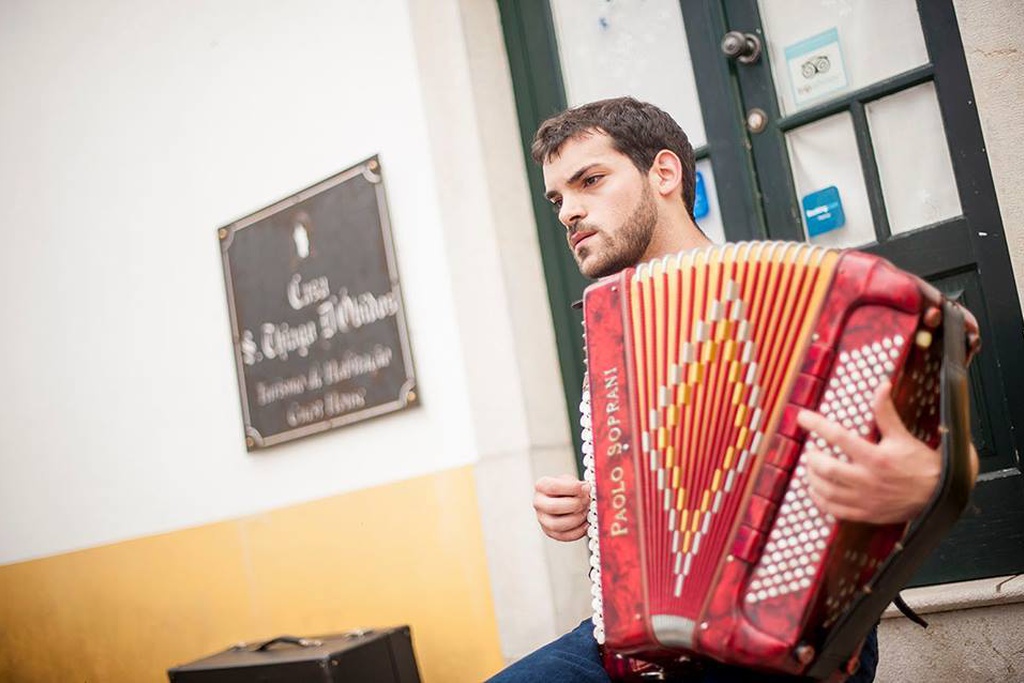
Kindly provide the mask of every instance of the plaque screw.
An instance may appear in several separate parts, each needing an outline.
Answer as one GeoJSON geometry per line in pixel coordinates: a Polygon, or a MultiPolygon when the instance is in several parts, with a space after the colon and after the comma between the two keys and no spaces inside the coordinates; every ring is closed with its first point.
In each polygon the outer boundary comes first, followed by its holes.
{"type": "Polygon", "coordinates": [[[407,394],[407,402],[411,403],[415,401],[417,397],[415,391],[409,391],[407,394]]]}
{"type": "Polygon", "coordinates": [[[255,446],[255,441],[251,436],[247,436],[245,440],[246,446],[251,449],[255,446]]]}
{"type": "Polygon", "coordinates": [[[375,160],[370,160],[368,164],[368,166],[369,170],[375,172],[379,169],[379,165],[377,161],[375,160]]]}
{"type": "Polygon", "coordinates": [[[220,228],[218,231],[218,235],[221,240],[225,239],[228,235],[228,230],[225,228],[220,228]]]}

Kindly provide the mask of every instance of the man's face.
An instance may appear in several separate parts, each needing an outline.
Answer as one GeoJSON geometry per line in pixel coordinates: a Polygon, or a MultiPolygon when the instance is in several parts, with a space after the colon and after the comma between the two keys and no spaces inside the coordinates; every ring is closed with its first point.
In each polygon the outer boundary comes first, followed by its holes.
{"type": "Polygon", "coordinates": [[[582,273],[587,277],[596,278],[613,274],[642,260],[651,242],[658,219],[658,209],[647,176],[640,173],[628,157],[614,149],[611,138],[603,133],[594,133],[566,141],[556,157],[548,158],[543,167],[546,195],[556,208],[559,220],[567,229],[567,241],[582,273]]]}

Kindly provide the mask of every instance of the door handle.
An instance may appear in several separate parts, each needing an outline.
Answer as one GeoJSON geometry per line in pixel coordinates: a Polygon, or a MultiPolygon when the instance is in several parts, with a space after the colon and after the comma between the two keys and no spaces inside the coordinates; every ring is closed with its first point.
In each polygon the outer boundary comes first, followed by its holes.
{"type": "Polygon", "coordinates": [[[723,38],[720,45],[722,52],[728,57],[737,61],[742,64],[747,65],[753,64],[758,61],[762,51],[762,43],[759,37],[752,33],[745,33],[738,31],[729,31],[723,38]]]}

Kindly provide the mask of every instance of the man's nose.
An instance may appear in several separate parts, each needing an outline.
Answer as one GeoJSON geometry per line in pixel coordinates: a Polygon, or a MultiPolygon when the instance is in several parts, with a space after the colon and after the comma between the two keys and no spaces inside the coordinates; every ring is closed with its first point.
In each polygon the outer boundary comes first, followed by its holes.
{"type": "Polygon", "coordinates": [[[574,198],[568,197],[563,197],[562,204],[559,211],[558,217],[560,221],[565,227],[569,228],[586,217],[586,212],[582,203],[574,198]]]}

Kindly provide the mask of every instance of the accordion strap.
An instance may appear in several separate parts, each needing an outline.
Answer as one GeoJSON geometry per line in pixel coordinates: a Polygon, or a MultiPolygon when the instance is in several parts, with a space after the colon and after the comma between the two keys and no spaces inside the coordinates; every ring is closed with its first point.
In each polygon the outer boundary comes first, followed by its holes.
{"type": "Polygon", "coordinates": [[[892,601],[893,605],[907,618],[923,628],[928,628],[928,622],[916,613],[903,599],[901,595],[897,594],[892,601]]]}
{"type": "Polygon", "coordinates": [[[970,436],[967,378],[967,355],[966,334],[963,314],[955,304],[943,300],[944,349],[940,380],[941,390],[941,448],[942,470],[937,490],[923,512],[910,524],[902,542],[884,563],[875,580],[840,620],[824,643],[817,659],[806,673],[814,678],[825,678],[841,666],[867,634],[889,602],[897,598],[899,592],[952,526],[967,503],[971,489],[970,436]]]}

